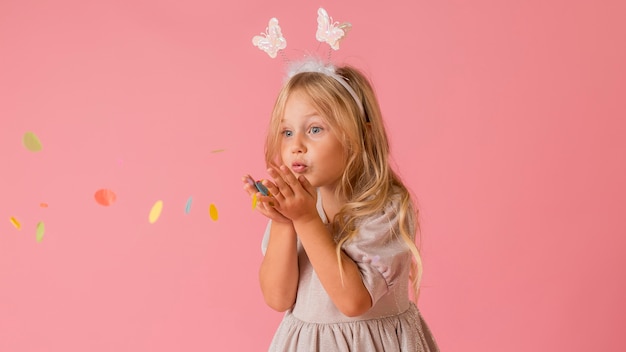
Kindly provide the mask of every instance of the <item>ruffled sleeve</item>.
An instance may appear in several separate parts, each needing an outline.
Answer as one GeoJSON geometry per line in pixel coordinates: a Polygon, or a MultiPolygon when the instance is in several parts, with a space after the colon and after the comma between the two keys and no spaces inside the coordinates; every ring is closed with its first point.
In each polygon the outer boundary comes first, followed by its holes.
{"type": "Polygon", "coordinates": [[[397,211],[398,201],[392,201],[382,212],[362,221],[358,228],[358,233],[353,239],[346,242],[342,247],[345,252],[357,265],[361,273],[364,284],[371,296],[373,305],[401,280],[406,279],[410,266],[412,253],[402,238],[400,232],[397,211]]]}

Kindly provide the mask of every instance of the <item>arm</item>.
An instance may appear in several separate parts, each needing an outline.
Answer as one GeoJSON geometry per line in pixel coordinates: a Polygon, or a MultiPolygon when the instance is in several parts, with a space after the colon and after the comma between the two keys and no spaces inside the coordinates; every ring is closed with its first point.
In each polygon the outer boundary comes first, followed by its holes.
{"type": "Polygon", "coordinates": [[[267,249],[260,268],[259,275],[260,286],[264,296],[265,302],[273,309],[279,311],[284,311],[292,307],[295,302],[296,298],[299,275],[297,251],[297,238],[293,225],[290,223],[272,222],[270,229],[270,235],[267,249]]]}
{"type": "Polygon", "coordinates": [[[364,284],[358,267],[355,262],[342,252],[341,257],[341,264],[343,268],[343,283],[340,273],[340,264],[337,259],[336,252],[336,245],[331,234],[321,220],[316,208],[317,195],[315,190],[303,176],[298,179],[284,167],[279,170],[275,169],[267,170],[275,180],[275,184],[265,184],[275,196],[271,198],[262,197],[264,202],[273,201],[277,210],[287,218],[291,220],[295,231],[298,235],[316,273],[330,298],[338,309],[346,316],[358,316],[370,309],[372,305],[371,296],[364,284]]]}
{"type": "MultiPolygon", "coordinates": [[[[257,205],[256,210],[271,220],[269,238],[266,251],[259,272],[259,281],[265,301],[273,310],[284,311],[292,307],[295,302],[299,275],[297,252],[297,239],[292,222],[277,211],[271,204],[272,199],[268,202],[261,201],[257,205]]],[[[242,178],[244,189],[249,195],[262,199],[262,195],[247,181],[252,178],[247,175],[242,178]]]]}
{"type": "Polygon", "coordinates": [[[355,262],[342,251],[341,258],[343,269],[343,283],[340,274],[340,269],[336,254],[336,245],[326,227],[318,216],[315,218],[299,218],[294,221],[294,226],[312,264],[324,288],[337,308],[345,315],[349,317],[362,315],[372,307],[371,297],[363,282],[360,272],[355,262]]]}

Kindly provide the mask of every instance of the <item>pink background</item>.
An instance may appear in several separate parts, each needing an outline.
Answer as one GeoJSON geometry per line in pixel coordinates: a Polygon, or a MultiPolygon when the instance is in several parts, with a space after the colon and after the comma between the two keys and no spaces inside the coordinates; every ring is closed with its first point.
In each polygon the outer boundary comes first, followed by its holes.
{"type": "Polygon", "coordinates": [[[625,116],[626,51],[623,1],[369,1],[322,2],[283,0],[236,2],[178,1],[46,1],[2,0],[0,9],[0,352],[89,351],[264,351],[282,315],[265,307],[257,282],[261,238],[266,220],[251,210],[250,201],[241,189],[240,175],[265,176],[262,149],[268,116],[282,78],[283,64],[252,46],[250,38],[264,30],[270,17],[278,17],[289,46],[286,55],[294,59],[304,51],[315,51],[316,9],[322,5],[337,21],[351,21],[353,29],[332,58],[361,67],[370,76],[378,92],[389,129],[397,169],[417,195],[422,214],[425,273],[420,307],[444,351],[624,351],[623,329],[626,325],[625,238],[626,165],[625,116]],[[117,201],[108,208],[95,203],[94,192],[105,187],[117,193],[117,201]],[[40,138],[44,149],[36,154],[25,149],[21,137],[30,130],[40,138]],[[148,223],[150,207],[163,199],[164,209],[156,224],[148,223]],[[37,243],[34,230],[41,220],[47,226],[43,240],[37,243]],[[210,203],[217,207],[220,217],[214,222],[207,213],[210,203]],[[23,223],[20,231],[10,223],[11,216],[23,223]],[[194,197],[190,213],[185,213],[187,198],[194,197]]]}

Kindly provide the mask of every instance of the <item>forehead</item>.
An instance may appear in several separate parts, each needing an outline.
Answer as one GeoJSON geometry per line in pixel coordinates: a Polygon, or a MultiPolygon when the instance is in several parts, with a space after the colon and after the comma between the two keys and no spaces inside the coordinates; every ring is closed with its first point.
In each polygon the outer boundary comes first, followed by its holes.
{"type": "Polygon", "coordinates": [[[300,118],[305,117],[322,117],[315,105],[314,102],[310,96],[301,90],[297,90],[290,93],[285,102],[282,119],[300,118]]]}

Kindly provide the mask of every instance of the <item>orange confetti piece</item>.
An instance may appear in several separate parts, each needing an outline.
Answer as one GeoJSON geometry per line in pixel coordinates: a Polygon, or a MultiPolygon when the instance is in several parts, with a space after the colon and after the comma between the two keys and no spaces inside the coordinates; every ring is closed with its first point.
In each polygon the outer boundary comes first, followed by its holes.
{"type": "Polygon", "coordinates": [[[43,208],[48,208],[48,204],[44,202],[42,202],[41,204],[40,202],[40,207],[43,208]]]}
{"type": "Polygon", "coordinates": [[[218,219],[218,212],[216,207],[214,204],[210,204],[209,210],[209,214],[211,218],[213,221],[217,221],[218,219]]]}
{"type": "Polygon", "coordinates": [[[19,221],[14,217],[12,217],[11,216],[10,221],[17,230],[19,230],[21,229],[21,225],[19,221]]]}
{"type": "Polygon", "coordinates": [[[101,189],[97,191],[96,191],[94,195],[94,197],[97,203],[104,206],[108,206],[115,202],[116,200],[116,194],[112,191],[108,189],[101,189]]]}

